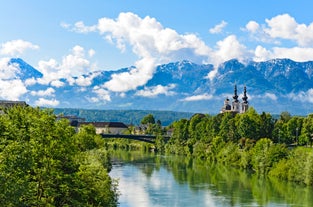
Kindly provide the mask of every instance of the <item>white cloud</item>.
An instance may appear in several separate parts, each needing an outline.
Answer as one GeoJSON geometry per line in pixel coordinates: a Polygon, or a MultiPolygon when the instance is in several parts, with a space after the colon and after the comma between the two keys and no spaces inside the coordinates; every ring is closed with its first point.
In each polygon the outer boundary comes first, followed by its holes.
{"type": "Polygon", "coordinates": [[[55,90],[52,88],[50,87],[45,90],[33,91],[31,91],[31,95],[34,96],[54,96],[55,90]]]}
{"type": "MultiPolygon", "coordinates": [[[[138,56],[139,60],[135,62],[136,69],[123,73],[117,75],[113,75],[111,80],[104,85],[110,90],[118,92],[124,92],[129,90],[133,90],[140,86],[144,85],[153,76],[156,65],[169,62],[169,61],[187,59],[198,62],[202,62],[207,61],[211,50],[200,38],[193,34],[179,34],[174,30],[169,28],[165,28],[154,18],[149,17],[141,18],[135,14],[128,12],[130,13],[121,13],[116,20],[105,18],[101,18],[96,26],[100,34],[104,36],[106,40],[116,45],[121,51],[125,51],[127,44],[131,46],[133,52],[138,56]]],[[[88,27],[85,28],[83,23],[78,22],[78,27],[77,23],[74,30],[81,32],[90,31],[94,31],[88,27]]]]}
{"type": "Polygon", "coordinates": [[[38,106],[48,106],[55,107],[55,106],[59,105],[59,101],[55,99],[51,99],[51,100],[43,98],[39,98],[36,102],[35,100],[35,105],[38,106]]]}
{"type": "Polygon", "coordinates": [[[39,49],[39,46],[34,44],[30,42],[19,39],[18,40],[14,40],[10,41],[7,42],[2,44],[0,48],[0,54],[5,55],[14,56],[22,54],[25,50],[30,49],[34,50],[39,49]]]}
{"type": "Polygon", "coordinates": [[[274,101],[276,101],[278,99],[276,95],[272,93],[265,93],[264,97],[266,97],[274,101]]]}
{"type": "Polygon", "coordinates": [[[272,56],[272,53],[265,48],[259,45],[258,45],[255,50],[254,61],[266,61],[268,58],[272,56]]]}
{"type": "Polygon", "coordinates": [[[217,42],[217,46],[216,44],[217,49],[215,52],[215,61],[216,63],[220,63],[231,59],[236,58],[240,60],[245,59],[245,57],[248,57],[248,52],[245,46],[238,41],[236,36],[235,35],[231,35],[222,40],[217,42]]]}
{"type": "Polygon", "coordinates": [[[304,24],[300,24],[296,21],[294,17],[293,17],[288,14],[283,14],[270,18],[272,19],[266,19],[265,22],[266,24],[261,27],[258,23],[254,21],[250,21],[246,26],[246,30],[252,33],[257,33],[258,37],[256,39],[263,42],[271,42],[276,41],[277,45],[277,41],[286,40],[292,41],[296,43],[301,47],[311,47],[313,43],[313,22],[308,25],[304,24]]]}
{"type": "Polygon", "coordinates": [[[50,82],[51,86],[57,87],[57,88],[61,87],[65,85],[65,83],[59,80],[53,80],[52,82],[51,80],[51,84],[50,82]]]}
{"type": "Polygon", "coordinates": [[[212,63],[215,65],[214,70],[210,71],[206,78],[210,79],[212,81],[215,77],[218,72],[218,65],[223,62],[235,58],[241,61],[245,60],[247,57],[251,56],[251,52],[247,50],[247,48],[236,39],[238,38],[234,35],[229,35],[229,36],[224,39],[225,40],[218,41],[216,45],[216,49],[212,54],[212,63]]]}
{"type": "MultiPolygon", "coordinates": [[[[173,29],[163,27],[163,25],[154,18],[147,16],[142,18],[132,12],[120,13],[116,19],[104,18],[99,19],[96,25],[88,26],[83,22],[78,22],[71,27],[64,25],[69,30],[81,33],[98,32],[107,41],[113,44],[123,52],[130,48],[139,59],[134,63],[135,69],[111,77],[111,80],[104,84],[107,90],[118,92],[125,92],[130,90],[134,90],[139,86],[143,86],[146,82],[152,78],[155,71],[156,65],[174,61],[187,60],[198,63],[214,63],[215,69],[207,76],[211,81],[217,73],[217,66],[223,62],[235,58],[241,61],[253,58],[256,61],[263,61],[275,58],[289,58],[298,61],[305,61],[313,59],[311,46],[313,43],[313,23],[308,25],[302,24],[298,24],[295,19],[288,14],[279,15],[267,20],[262,24],[252,20],[245,25],[243,30],[250,33],[249,41],[253,40],[253,45],[256,42],[262,42],[254,49],[250,49],[239,40],[247,40],[247,38],[233,34],[217,42],[213,49],[206,45],[207,44],[195,34],[180,34],[173,29]],[[298,44],[295,48],[277,47],[281,42],[287,40],[298,44]]],[[[224,20],[221,23],[210,29],[210,33],[220,33],[227,24],[224,20]]],[[[91,52],[90,58],[94,52],[91,52]]]]}
{"type": "MultiPolygon", "coordinates": [[[[71,53],[62,58],[62,62],[58,63],[55,59],[51,59],[47,61],[39,61],[38,65],[38,69],[43,73],[43,77],[37,81],[42,84],[48,84],[53,81],[56,86],[61,86],[60,80],[59,82],[54,82],[58,80],[64,78],[70,80],[74,76],[79,76],[87,73],[96,69],[94,67],[90,62],[85,56],[86,56],[84,48],[78,45],[77,45],[72,48],[71,53]]],[[[90,57],[94,52],[93,50],[88,51],[90,57]]],[[[82,83],[80,78],[78,83],[82,83]]]]}
{"type": "Polygon", "coordinates": [[[83,25],[85,24],[81,21],[77,22],[76,22],[73,28],[76,29],[73,31],[80,33],[87,33],[95,31],[97,29],[96,26],[89,26],[83,25]]]}
{"type": "Polygon", "coordinates": [[[10,58],[0,58],[0,79],[6,80],[11,79],[16,77],[16,76],[20,71],[20,69],[18,65],[16,64],[9,64],[10,58]]]}
{"type": "Polygon", "coordinates": [[[36,79],[32,77],[33,78],[29,78],[24,81],[25,85],[28,86],[34,85],[38,82],[37,81],[36,79]]]}
{"type": "Polygon", "coordinates": [[[245,28],[246,28],[246,30],[252,33],[255,33],[259,30],[260,26],[257,22],[253,21],[249,21],[245,28]]]}
{"type": "Polygon", "coordinates": [[[271,19],[267,19],[265,20],[268,26],[268,27],[263,30],[273,38],[281,38],[285,39],[296,40],[297,38],[297,29],[298,25],[294,18],[292,17],[288,14],[282,14],[284,15],[279,15],[271,19]]]}
{"type": "Polygon", "coordinates": [[[93,57],[95,55],[96,51],[92,49],[91,48],[88,52],[89,57],[93,57]]]}
{"type": "Polygon", "coordinates": [[[213,97],[213,95],[209,94],[203,94],[199,95],[196,95],[187,97],[181,100],[184,101],[189,101],[187,102],[192,101],[196,101],[207,100],[211,100],[213,97]]]}
{"type": "Polygon", "coordinates": [[[27,93],[27,89],[22,81],[18,79],[8,80],[4,80],[0,79],[0,96],[2,99],[13,100],[19,100],[20,97],[26,93],[27,93]]]}
{"type": "Polygon", "coordinates": [[[215,34],[221,33],[225,26],[226,27],[227,26],[227,22],[224,21],[224,19],[221,23],[210,29],[209,30],[210,33],[215,34]]]}
{"type": "Polygon", "coordinates": [[[148,97],[156,97],[158,95],[163,94],[167,96],[170,96],[175,94],[175,92],[171,91],[171,90],[175,88],[175,84],[170,84],[166,86],[159,85],[150,87],[144,87],[144,89],[136,92],[135,95],[139,96],[148,97]]]}
{"type": "Polygon", "coordinates": [[[257,46],[255,53],[254,60],[257,61],[265,61],[269,59],[282,58],[287,58],[300,62],[304,62],[309,60],[313,60],[313,48],[307,48],[297,47],[289,48],[277,47],[273,47],[270,51],[265,48],[261,46],[257,46]]]}
{"type": "Polygon", "coordinates": [[[313,103],[313,90],[312,88],[307,91],[302,91],[298,93],[291,93],[287,96],[293,100],[300,100],[298,101],[304,102],[313,103]]]}
{"type": "Polygon", "coordinates": [[[82,76],[77,77],[77,79],[73,79],[73,83],[74,81],[77,85],[82,86],[90,86],[92,84],[92,80],[98,75],[100,74],[97,72],[95,72],[86,76],[84,75],[80,75],[82,76]]]}
{"type": "Polygon", "coordinates": [[[102,101],[107,102],[111,101],[111,99],[110,92],[107,90],[98,86],[95,86],[92,91],[92,92],[96,94],[98,96],[90,98],[89,101],[94,102],[98,102],[102,101]]]}

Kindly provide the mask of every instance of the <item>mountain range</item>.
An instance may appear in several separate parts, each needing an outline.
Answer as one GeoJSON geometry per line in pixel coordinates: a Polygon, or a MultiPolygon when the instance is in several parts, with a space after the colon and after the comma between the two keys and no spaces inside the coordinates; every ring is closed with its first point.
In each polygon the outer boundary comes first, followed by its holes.
{"type": "MultiPolygon", "coordinates": [[[[78,77],[72,77],[70,81],[65,78],[57,80],[59,84],[45,83],[41,80],[45,76],[40,71],[18,58],[12,58],[8,64],[14,66],[19,69],[14,78],[24,83],[27,90],[19,96],[18,100],[24,100],[29,104],[34,106],[39,105],[40,100],[47,100],[43,106],[63,108],[107,109],[124,110],[130,109],[143,110],[162,110],[217,114],[223,105],[225,98],[232,98],[236,84],[240,101],[242,101],[243,89],[246,85],[249,104],[259,112],[266,112],[277,114],[286,111],[295,115],[305,115],[313,112],[313,61],[303,62],[296,62],[289,59],[277,59],[261,62],[250,61],[243,63],[235,59],[227,61],[216,67],[212,64],[198,64],[187,61],[174,62],[157,66],[151,78],[145,84],[134,89],[122,92],[115,92],[108,90],[105,86],[112,76],[131,72],[135,67],[124,68],[116,70],[91,72],[78,77]]],[[[3,100],[7,97],[0,96],[3,100]]]]}

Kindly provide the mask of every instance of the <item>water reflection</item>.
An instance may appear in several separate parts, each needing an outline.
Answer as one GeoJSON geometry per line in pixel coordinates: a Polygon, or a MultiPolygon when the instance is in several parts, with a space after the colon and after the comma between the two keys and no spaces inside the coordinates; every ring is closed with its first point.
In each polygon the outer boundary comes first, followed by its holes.
{"type": "Polygon", "coordinates": [[[272,179],[263,179],[249,173],[240,170],[217,165],[211,165],[195,160],[182,157],[171,156],[167,157],[163,156],[156,156],[152,154],[146,154],[139,152],[114,151],[112,154],[114,164],[110,175],[115,178],[119,178],[119,188],[121,193],[120,202],[120,206],[126,207],[155,206],[208,206],[212,207],[239,206],[313,206],[313,191],[312,187],[306,187],[292,183],[288,183],[272,179]]]}

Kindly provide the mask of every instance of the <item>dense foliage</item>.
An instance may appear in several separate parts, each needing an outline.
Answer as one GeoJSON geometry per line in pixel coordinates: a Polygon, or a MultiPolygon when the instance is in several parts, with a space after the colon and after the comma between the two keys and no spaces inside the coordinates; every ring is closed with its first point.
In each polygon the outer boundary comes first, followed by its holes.
{"type": "Polygon", "coordinates": [[[161,120],[163,126],[166,126],[177,120],[184,118],[190,118],[193,113],[187,112],[164,111],[146,110],[101,110],[81,109],[61,108],[57,108],[53,110],[56,115],[60,114],[67,115],[74,115],[86,119],[86,121],[115,121],[122,122],[126,124],[140,125],[141,122],[144,117],[152,113],[155,119],[156,120],[161,120]]]}
{"type": "Polygon", "coordinates": [[[117,183],[109,177],[108,173],[111,168],[108,154],[103,148],[103,140],[99,136],[95,134],[95,129],[90,126],[86,126],[76,133],[66,120],[56,120],[55,116],[51,110],[41,110],[37,108],[27,107],[15,107],[8,109],[4,109],[0,117],[0,200],[1,206],[117,206],[118,198],[117,183]]]}
{"type": "Polygon", "coordinates": [[[196,114],[189,119],[182,119],[172,124],[173,133],[170,139],[167,143],[163,142],[157,139],[156,146],[158,150],[163,152],[191,156],[212,162],[217,162],[238,167],[245,169],[251,169],[260,175],[268,175],[312,185],[313,185],[313,149],[311,148],[313,135],[313,114],[306,117],[292,117],[288,112],[283,112],[279,119],[275,119],[269,114],[265,113],[259,114],[251,107],[246,113],[242,114],[226,113],[213,116],[200,114],[196,114]]]}

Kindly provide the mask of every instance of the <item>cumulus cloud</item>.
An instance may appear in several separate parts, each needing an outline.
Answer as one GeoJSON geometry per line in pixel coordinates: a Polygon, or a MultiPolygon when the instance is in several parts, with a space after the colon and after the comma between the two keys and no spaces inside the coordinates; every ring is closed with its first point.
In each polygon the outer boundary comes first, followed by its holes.
{"type": "Polygon", "coordinates": [[[210,94],[205,93],[205,94],[196,95],[187,97],[181,100],[183,101],[187,101],[189,102],[194,101],[209,100],[210,100],[214,97],[212,96],[214,95],[210,94]]]}
{"type": "Polygon", "coordinates": [[[224,39],[225,40],[218,41],[216,45],[217,49],[214,55],[216,56],[215,61],[219,63],[235,58],[238,58],[239,60],[245,57],[248,57],[246,46],[240,43],[235,35],[229,35],[229,36],[224,39]]]}
{"type": "Polygon", "coordinates": [[[265,93],[264,97],[271,99],[271,100],[276,101],[278,99],[276,95],[272,93],[265,93]]]}
{"type": "MultiPolygon", "coordinates": [[[[56,59],[51,59],[47,61],[39,61],[38,65],[38,69],[43,73],[43,78],[38,80],[39,83],[44,84],[48,84],[52,82],[57,86],[61,86],[63,84],[59,81],[56,81],[62,78],[71,80],[73,76],[80,76],[94,70],[94,67],[86,57],[86,53],[84,48],[78,45],[76,45],[71,49],[71,53],[63,57],[62,61],[59,64],[56,59]]],[[[89,50],[88,54],[90,56],[95,53],[93,50],[89,50]]],[[[82,78],[78,78],[78,84],[82,84],[82,78]]],[[[87,85],[84,82],[83,85],[87,85]]]]}
{"type": "Polygon", "coordinates": [[[15,78],[16,76],[20,71],[20,69],[18,65],[16,64],[9,64],[10,58],[0,58],[0,79],[6,80],[15,78]]]}
{"type": "MultiPolygon", "coordinates": [[[[116,20],[108,18],[100,18],[96,26],[99,33],[108,41],[116,45],[121,51],[125,51],[128,45],[131,47],[133,53],[137,55],[139,59],[135,63],[136,68],[131,70],[131,71],[112,76],[110,81],[105,84],[105,87],[109,90],[117,92],[124,92],[129,90],[133,90],[140,86],[144,85],[149,79],[151,79],[155,71],[155,66],[159,64],[166,63],[170,61],[188,59],[192,61],[201,62],[207,61],[211,50],[201,39],[194,34],[179,34],[174,30],[169,28],[165,28],[154,18],[147,16],[141,19],[138,15],[128,12],[130,13],[121,13],[116,20]]],[[[79,32],[94,31],[94,26],[86,26],[81,22],[77,22],[72,30],[79,32]]]]}
{"type": "Polygon", "coordinates": [[[14,40],[6,42],[2,44],[1,43],[0,52],[1,55],[5,55],[14,56],[22,54],[24,51],[28,49],[35,50],[39,49],[39,46],[34,44],[30,42],[19,39],[18,40],[14,40]]]}
{"type": "Polygon", "coordinates": [[[31,95],[36,96],[54,96],[55,90],[52,88],[50,87],[45,90],[33,91],[31,91],[31,95]]]}
{"type": "Polygon", "coordinates": [[[49,106],[54,107],[58,105],[59,105],[59,101],[55,99],[51,99],[39,98],[36,102],[35,100],[35,105],[38,106],[49,106]]]}
{"type": "Polygon", "coordinates": [[[174,84],[170,84],[166,86],[159,85],[150,87],[144,87],[144,89],[142,90],[138,90],[135,94],[136,96],[151,97],[155,97],[161,94],[163,94],[167,96],[170,96],[175,94],[176,93],[172,91],[170,91],[176,87],[176,85],[174,84]]]}
{"type": "Polygon", "coordinates": [[[16,77],[20,73],[20,69],[18,64],[9,64],[10,58],[0,58],[0,98],[4,99],[13,100],[19,100],[19,98],[23,95],[27,93],[27,91],[26,84],[21,81],[21,80],[16,77]]]}
{"type": "Polygon", "coordinates": [[[255,33],[259,30],[260,26],[257,22],[253,21],[249,21],[246,26],[245,29],[250,32],[253,33],[255,33]]]}
{"type": "Polygon", "coordinates": [[[297,23],[295,19],[288,14],[284,14],[276,16],[270,19],[266,19],[267,26],[264,30],[270,37],[274,38],[278,38],[295,41],[299,44],[299,46],[305,47],[306,46],[311,46],[313,42],[313,23],[309,24],[310,25],[301,24],[297,23]]]}
{"type": "MultiPolygon", "coordinates": [[[[298,61],[313,60],[313,54],[310,46],[313,42],[313,23],[307,25],[297,23],[295,19],[288,14],[277,15],[269,19],[265,19],[264,23],[259,23],[252,20],[245,25],[243,30],[249,32],[254,42],[262,42],[254,48],[249,48],[240,41],[243,37],[233,34],[217,42],[215,46],[211,48],[195,34],[180,34],[173,29],[165,27],[154,18],[147,16],[142,18],[132,12],[120,13],[116,19],[106,18],[102,18],[98,20],[97,24],[89,26],[81,21],[77,22],[73,25],[62,24],[64,28],[80,33],[98,32],[106,41],[115,45],[122,53],[129,49],[139,58],[134,64],[135,68],[127,72],[113,75],[110,81],[106,82],[103,87],[110,91],[123,93],[130,90],[134,90],[139,86],[143,86],[147,81],[151,79],[155,71],[156,65],[186,59],[198,63],[210,63],[214,64],[216,69],[206,76],[211,80],[216,76],[218,65],[227,60],[235,58],[241,61],[249,59],[253,59],[256,61],[263,61],[274,58],[289,58],[298,61]],[[289,48],[279,47],[281,41],[291,41],[299,45],[295,47],[289,48]]],[[[210,33],[218,34],[227,26],[227,22],[221,20],[221,23],[210,29],[210,33]]],[[[88,53],[92,56],[93,52],[88,53]]]]}
{"type": "Polygon", "coordinates": [[[209,30],[210,33],[212,34],[216,34],[221,33],[225,26],[226,27],[227,26],[227,22],[225,22],[224,19],[221,23],[210,29],[209,30]]]}
{"type": "Polygon", "coordinates": [[[212,62],[215,66],[214,70],[210,71],[206,78],[213,80],[218,72],[218,65],[223,62],[235,58],[241,61],[246,60],[244,59],[250,56],[251,56],[251,52],[246,48],[246,46],[240,43],[235,35],[229,35],[224,39],[220,41],[218,41],[216,45],[216,49],[212,55],[212,62]]]}
{"type": "Polygon", "coordinates": [[[95,86],[92,91],[92,92],[96,94],[96,96],[94,97],[89,98],[89,101],[92,102],[98,102],[102,101],[107,102],[111,101],[111,99],[110,92],[107,90],[99,86],[95,86]]]}
{"type": "Polygon", "coordinates": [[[293,17],[288,14],[281,14],[265,20],[265,24],[261,25],[254,21],[249,21],[245,28],[246,31],[250,32],[254,40],[264,43],[269,44],[274,44],[274,48],[272,45],[263,46],[265,45],[259,45],[255,48],[253,60],[258,61],[264,61],[269,59],[280,58],[288,58],[297,61],[308,61],[313,59],[312,47],[313,43],[313,22],[307,25],[299,23],[293,17]],[[285,47],[281,46],[283,41],[289,41],[289,44],[295,44],[295,46],[289,47],[285,47]]]}
{"type": "Polygon", "coordinates": [[[0,96],[2,99],[13,100],[19,100],[19,98],[23,95],[27,93],[27,89],[23,82],[22,81],[18,79],[8,80],[4,80],[0,79],[0,96]]]}
{"type": "Polygon", "coordinates": [[[313,59],[313,48],[309,48],[295,47],[291,48],[279,47],[274,47],[270,50],[267,49],[259,45],[255,50],[254,62],[255,61],[265,61],[269,59],[280,58],[288,58],[294,60],[294,61],[303,62],[313,59]]]}
{"type": "Polygon", "coordinates": [[[297,100],[303,102],[313,103],[313,90],[312,88],[307,91],[302,91],[298,93],[291,93],[287,96],[293,100],[297,100]]]}

